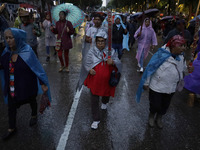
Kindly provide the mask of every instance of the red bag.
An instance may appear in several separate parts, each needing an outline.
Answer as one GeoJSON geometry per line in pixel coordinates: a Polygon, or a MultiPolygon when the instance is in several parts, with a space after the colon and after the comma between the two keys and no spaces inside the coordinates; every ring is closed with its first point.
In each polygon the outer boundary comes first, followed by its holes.
{"type": "Polygon", "coordinates": [[[45,93],[44,93],[41,98],[40,105],[40,107],[39,111],[42,115],[44,111],[49,105],[50,107],[50,102],[47,94],[45,93]]]}

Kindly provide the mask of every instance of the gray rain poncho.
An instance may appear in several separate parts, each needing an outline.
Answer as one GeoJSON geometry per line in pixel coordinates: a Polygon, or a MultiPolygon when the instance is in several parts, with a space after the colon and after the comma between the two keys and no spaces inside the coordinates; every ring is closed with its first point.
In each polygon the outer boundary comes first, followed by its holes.
{"type": "MultiPolygon", "coordinates": [[[[84,82],[88,75],[90,70],[99,64],[99,63],[107,61],[109,55],[109,51],[107,45],[101,52],[97,47],[95,43],[95,46],[90,49],[85,58],[83,61],[82,68],[81,66],[80,78],[77,87],[77,88],[79,91],[84,83],[84,82]],[[103,52],[106,56],[107,57],[101,57],[103,56],[103,52]]],[[[113,49],[111,51],[111,57],[115,64],[115,65],[120,73],[121,73],[122,69],[122,65],[120,59],[119,61],[117,52],[113,49]]],[[[96,37],[101,37],[105,39],[107,39],[107,33],[105,32],[101,32],[97,34],[96,37]]]]}

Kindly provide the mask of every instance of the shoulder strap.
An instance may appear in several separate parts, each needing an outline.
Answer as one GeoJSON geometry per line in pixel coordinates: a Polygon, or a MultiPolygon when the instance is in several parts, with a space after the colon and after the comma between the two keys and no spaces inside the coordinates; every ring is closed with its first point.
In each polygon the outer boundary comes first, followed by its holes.
{"type": "Polygon", "coordinates": [[[67,19],[64,27],[62,31],[61,37],[60,37],[61,39],[64,33],[64,31],[67,25],[67,19]]]}

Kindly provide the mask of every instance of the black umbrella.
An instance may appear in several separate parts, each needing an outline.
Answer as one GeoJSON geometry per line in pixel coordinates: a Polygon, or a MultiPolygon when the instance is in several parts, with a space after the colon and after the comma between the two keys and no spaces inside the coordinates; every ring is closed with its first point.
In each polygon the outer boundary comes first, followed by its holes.
{"type": "Polygon", "coordinates": [[[149,9],[144,11],[144,14],[148,16],[153,16],[159,12],[159,10],[155,8],[153,9],[149,9]]]}
{"type": "MultiPolygon", "coordinates": [[[[162,18],[161,21],[166,21],[174,18],[174,16],[166,16],[162,18]]],[[[179,19],[180,18],[176,16],[175,19],[179,19]]]]}
{"type": "Polygon", "coordinates": [[[159,11],[158,9],[154,8],[155,9],[151,9],[145,10],[143,14],[139,15],[138,19],[139,18],[144,17],[143,15],[145,15],[147,17],[151,17],[157,14],[159,11]]]}

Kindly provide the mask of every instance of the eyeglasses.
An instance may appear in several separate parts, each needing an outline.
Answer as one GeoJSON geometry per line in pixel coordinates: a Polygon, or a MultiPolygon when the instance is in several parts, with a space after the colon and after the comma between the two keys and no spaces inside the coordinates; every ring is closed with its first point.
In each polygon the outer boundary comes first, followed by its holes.
{"type": "Polygon", "coordinates": [[[100,44],[105,43],[105,40],[97,40],[97,43],[100,44]]]}

